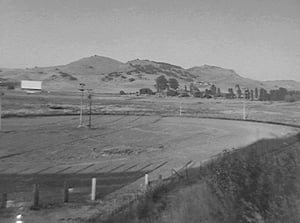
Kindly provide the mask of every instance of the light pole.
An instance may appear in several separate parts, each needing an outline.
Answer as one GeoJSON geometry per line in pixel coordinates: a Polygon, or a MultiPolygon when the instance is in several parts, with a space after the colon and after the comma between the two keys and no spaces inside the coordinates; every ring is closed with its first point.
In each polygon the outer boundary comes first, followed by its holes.
{"type": "Polygon", "coordinates": [[[82,118],[83,114],[83,100],[84,92],[85,88],[84,90],[85,84],[83,83],[78,84],[80,85],[79,91],[81,91],[81,99],[80,114],[80,122],[78,127],[82,127],[83,125],[83,116],[82,118]]]}

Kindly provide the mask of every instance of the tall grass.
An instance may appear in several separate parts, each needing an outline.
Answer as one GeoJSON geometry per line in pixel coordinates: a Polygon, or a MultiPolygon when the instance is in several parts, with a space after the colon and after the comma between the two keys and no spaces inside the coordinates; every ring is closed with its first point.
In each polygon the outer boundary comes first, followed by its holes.
{"type": "Polygon", "coordinates": [[[300,158],[300,133],[296,136],[282,139],[263,140],[244,148],[237,150],[225,151],[219,156],[200,168],[188,170],[190,179],[187,179],[183,182],[165,184],[148,193],[138,204],[127,211],[112,217],[104,222],[141,222],[150,223],[154,222],[167,223],[201,222],[208,223],[214,222],[233,223],[255,222],[260,223],[299,222],[300,218],[300,170],[299,166],[300,158]]]}

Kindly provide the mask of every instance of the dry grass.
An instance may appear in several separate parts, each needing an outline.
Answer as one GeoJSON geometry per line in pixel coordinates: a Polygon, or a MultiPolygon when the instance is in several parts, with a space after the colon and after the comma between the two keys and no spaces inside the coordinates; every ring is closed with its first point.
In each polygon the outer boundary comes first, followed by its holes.
{"type": "Polygon", "coordinates": [[[199,169],[190,170],[190,179],[183,182],[174,183],[173,181],[159,189],[159,187],[147,194],[137,205],[133,206],[128,210],[112,217],[104,222],[139,222],[150,223],[154,222],[167,223],[201,222],[205,223],[218,222],[226,223],[237,222],[277,223],[282,222],[294,223],[299,222],[300,216],[300,212],[299,197],[300,193],[299,180],[299,166],[300,154],[299,149],[300,133],[296,136],[282,139],[263,140],[240,150],[225,151],[217,158],[199,169]]]}

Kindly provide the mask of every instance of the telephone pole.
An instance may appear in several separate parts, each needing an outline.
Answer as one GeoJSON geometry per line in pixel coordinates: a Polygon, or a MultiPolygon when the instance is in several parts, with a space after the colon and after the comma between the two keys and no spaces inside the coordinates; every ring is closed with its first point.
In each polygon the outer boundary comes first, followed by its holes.
{"type": "Polygon", "coordinates": [[[0,90],[0,132],[2,129],[2,96],[3,94],[0,90]]]}
{"type": "Polygon", "coordinates": [[[80,85],[79,91],[81,91],[81,98],[80,113],[80,122],[78,127],[82,127],[83,125],[83,102],[84,92],[85,88],[84,90],[85,84],[83,83],[78,84],[80,85]]]}

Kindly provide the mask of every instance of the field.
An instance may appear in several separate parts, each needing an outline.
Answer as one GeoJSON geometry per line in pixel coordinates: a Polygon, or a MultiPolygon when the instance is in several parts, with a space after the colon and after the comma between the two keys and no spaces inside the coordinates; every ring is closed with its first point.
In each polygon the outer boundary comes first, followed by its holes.
{"type": "MultiPolygon", "coordinates": [[[[269,138],[280,137],[298,132],[295,128],[268,124],[239,121],[205,119],[194,117],[186,117],[195,114],[220,115],[232,110],[231,114],[240,117],[240,103],[236,102],[225,103],[221,104],[217,101],[182,99],[185,107],[181,110],[185,116],[179,117],[178,100],[167,98],[151,98],[99,96],[95,100],[94,111],[99,114],[92,116],[92,128],[78,128],[79,120],[77,103],[80,95],[60,97],[53,95],[24,95],[8,95],[4,101],[4,112],[8,117],[2,120],[3,131],[0,132],[0,171],[1,177],[0,186],[1,192],[7,192],[11,207],[10,213],[0,213],[0,222],[8,222],[23,207],[28,207],[32,202],[32,183],[39,183],[41,192],[41,203],[45,208],[38,212],[24,212],[30,222],[41,222],[41,218],[47,216],[48,222],[56,222],[60,219],[82,217],[94,214],[105,206],[103,202],[107,200],[118,199],[123,194],[130,196],[138,189],[143,181],[139,180],[145,173],[149,173],[150,179],[157,179],[159,174],[165,177],[170,176],[172,168],[179,168],[191,160],[196,165],[226,149],[236,148],[247,145],[262,138],[269,138]],[[66,116],[9,117],[14,109],[17,114],[39,113],[46,114],[53,112],[74,114],[66,116]],[[97,177],[97,202],[93,203],[89,202],[90,181],[92,177],[97,177]],[[65,181],[71,189],[70,195],[70,204],[62,205],[62,189],[65,181]],[[61,105],[69,108],[50,109],[49,105],[61,105]],[[122,115],[121,112],[133,115],[122,115]],[[112,112],[116,115],[107,115],[112,112]]],[[[299,123],[299,117],[296,109],[289,109],[290,105],[272,104],[273,110],[262,103],[253,102],[252,107],[263,112],[270,112],[269,118],[287,120],[292,124],[299,123]],[[282,116],[283,112],[289,112],[290,116],[282,116]],[[261,109],[265,105],[265,110],[261,109]]],[[[84,116],[84,124],[87,124],[88,116],[84,116]]]]}
{"type": "MultiPolygon", "coordinates": [[[[92,110],[93,114],[119,114],[179,116],[181,106],[181,112],[182,116],[187,116],[207,118],[207,117],[218,118],[239,119],[243,119],[243,99],[236,99],[232,100],[220,99],[183,98],[173,97],[143,96],[128,95],[122,96],[115,94],[108,94],[94,93],[92,101],[92,110]]],[[[8,91],[3,98],[3,117],[11,116],[44,115],[79,114],[80,106],[80,92],[55,92],[32,95],[27,95],[23,92],[8,91]]],[[[257,120],[300,125],[300,102],[275,102],[245,101],[245,111],[247,120],[257,120]]],[[[84,113],[87,114],[89,110],[87,96],[85,93],[84,98],[84,113]]]]}

